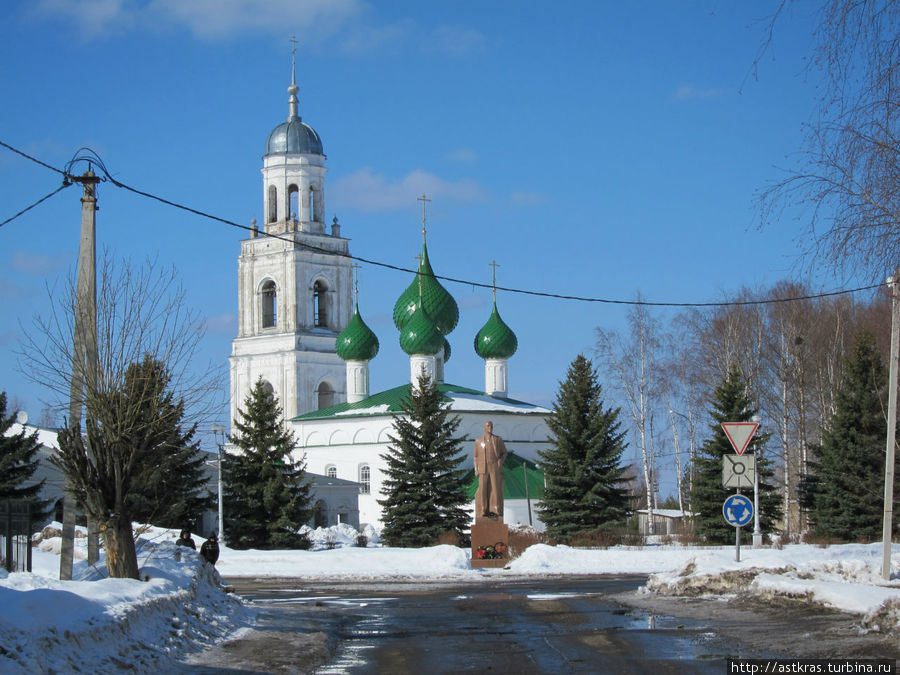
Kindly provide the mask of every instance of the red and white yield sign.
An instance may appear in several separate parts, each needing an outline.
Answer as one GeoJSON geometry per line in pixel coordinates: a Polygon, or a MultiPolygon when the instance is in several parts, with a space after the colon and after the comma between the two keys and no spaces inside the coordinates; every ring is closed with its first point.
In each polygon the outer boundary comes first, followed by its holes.
{"type": "Polygon", "coordinates": [[[735,451],[739,455],[743,455],[758,428],[759,424],[755,422],[726,422],[721,425],[724,431],[735,451]]]}

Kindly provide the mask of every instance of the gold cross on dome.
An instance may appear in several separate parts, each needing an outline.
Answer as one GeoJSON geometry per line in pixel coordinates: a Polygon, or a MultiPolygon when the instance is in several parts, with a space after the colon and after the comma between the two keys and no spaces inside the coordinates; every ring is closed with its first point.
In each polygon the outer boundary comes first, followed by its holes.
{"type": "Polygon", "coordinates": [[[423,239],[426,235],[427,228],[426,223],[426,211],[427,203],[433,201],[427,198],[424,192],[422,196],[417,198],[417,201],[422,201],[422,229],[423,239]]]}
{"type": "Polygon", "coordinates": [[[362,266],[355,262],[351,264],[351,267],[353,280],[354,296],[358,304],[358,271],[362,266]]]}
{"type": "Polygon", "coordinates": [[[489,265],[492,269],[492,288],[494,301],[496,301],[496,269],[500,266],[495,260],[491,260],[493,261],[489,265]]]}

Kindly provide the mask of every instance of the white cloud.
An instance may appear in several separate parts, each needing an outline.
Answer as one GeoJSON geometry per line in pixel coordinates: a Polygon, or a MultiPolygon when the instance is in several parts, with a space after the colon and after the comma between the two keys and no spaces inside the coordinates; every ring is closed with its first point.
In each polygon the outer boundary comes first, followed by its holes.
{"type": "Polygon", "coordinates": [[[198,37],[205,39],[224,39],[240,33],[261,32],[282,35],[289,33],[315,35],[317,40],[340,29],[351,19],[362,13],[364,7],[361,0],[247,0],[151,0],[145,3],[134,0],[38,0],[36,11],[40,14],[72,21],[77,24],[82,35],[88,38],[113,31],[134,27],[149,29],[164,26],[185,27],[198,37]]]}
{"type": "Polygon", "coordinates": [[[465,56],[483,51],[488,43],[484,34],[477,30],[468,27],[452,26],[441,26],[434,30],[429,45],[432,49],[456,56],[465,56]]]}
{"type": "Polygon", "coordinates": [[[53,256],[22,251],[13,251],[10,257],[10,267],[16,271],[34,275],[45,276],[55,273],[74,263],[74,259],[71,254],[60,254],[53,256]]]}
{"type": "Polygon", "coordinates": [[[90,38],[132,25],[135,21],[139,10],[133,0],[39,0],[34,7],[35,13],[75,23],[79,28],[79,32],[83,37],[90,38]]]}
{"type": "Polygon", "coordinates": [[[716,98],[724,96],[730,93],[730,90],[726,88],[701,88],[688,85],[683,85],[678,87],[673,95],[674,100],[679,101],[705,99],[716,98]]]}
{"type": "Polygon", "coordinates": [[[366,53],[385,48],[389,49],[398,47],[407,37],[415,32],[415,23],[411,20],[403,20],[397,23],[381,26],[362,24],[350,26],[340,41],[340,48],[343,52],[353,54],[366,53]]]}
{"type": "Polygon", "coordinates": [[[546,202],[546,196],[535,193],[523,191],[516,191],[511,194],[509,198],[510,204],[513,206],[521,207],[534,206],[546,202]]]}
{"type": "Polygon", "coordinates": [[[446,155],[447,159],[457,162],[469,164],[477,162],[478,156],[477,151],[471,148],[459,148],[446,155]]]}
{"type": "Polygon", "coordinates": [[[230,313],[216,316],[212,316],[204,318],[204,323],[207,331],[211,333],[221,333],[234,334],[237,329],[237,315],[230,313]]]}
{"type": "Polygon", "coordinates": [[[149,8],[176,22],[187,26],[196,36],[206,38],[221,38],[249,30],[283,34],[286,29],[301,35],[314,27],[316,33],[333,33],[349,18],[358,14],[363,9],[359,0],[268,0],[262,2],[257,0],[152,0],[149,8]]]}
{"type": "Polygon", "coordinates": [[[456,181],[448,181],[428,171],[417,169],[398,179],[390,179],[382,174],[376,173],[368,166],[351,174],[337,179],[329,188],[332,201],[337,206],[354,208],[364,211],[388,211],[408,209],[418,196],[425,194],[430,198],[441,198],[453,201],[469,203],[487,199],[487,192],[472,179],[463,179],[456,181]]]}

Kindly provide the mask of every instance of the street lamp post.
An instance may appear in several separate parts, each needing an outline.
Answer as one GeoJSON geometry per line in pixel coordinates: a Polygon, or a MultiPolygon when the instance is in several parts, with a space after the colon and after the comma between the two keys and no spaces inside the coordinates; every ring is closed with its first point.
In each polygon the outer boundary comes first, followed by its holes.
{"type": "Polygon", "coordinates": [[[218,493],[217,497],[218,507],[218,539],[221,545],[225,546],[223,508],[223,492],[222,465],[224,454],[224,450],[225,430],[223,426],[218,424],[212,424],[211,429],[214,436],[218,450],[218,493]],[[222,442],[219,442],[220,434],[222,442]]]}

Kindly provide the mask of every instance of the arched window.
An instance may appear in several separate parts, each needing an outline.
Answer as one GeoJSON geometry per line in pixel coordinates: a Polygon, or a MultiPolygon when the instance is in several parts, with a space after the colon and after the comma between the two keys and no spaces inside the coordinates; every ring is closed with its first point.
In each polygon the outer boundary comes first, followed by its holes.
{"type": "Polygon", "coordinates": [[[313,286],[313,322],[315,327],[327,327],[328,323],[327,318],[327,288],[323,282],[317,280],[313,286]]]}
{"type": "Polygon", "coordinates": [[[329,478],[337,478],[337,471],[335,465],[328,465],[326,468],[326,476],[329,478]]]}
{"type": "Polygon", "coordinates": [[[271,383],[265,380],[262,380],[262,388],[265,393],[274,398],[274,388],[271,383]]]}
{"type": "Polygon", "coordinates": [[[315,189],[311,186],[309,189],[309,220],[315,222],[319,222],[320,220],[319,214],[317,208],[316,198],[316,194],[315,189]]]}
{"type": "Polygon", "coordinates": [[[328,382],[321,382],[317,390],[318,400],[318,409],[320,410],[334,405],[334,390],[328,382]]]}
{"type": "Polygon", "coordinates": [[[272,223],[277,222],[277,187],[271,184],[268,189],[268,200],[267,209],[268,211],[267,222],[272,223]]]}
{"type": "Polygon", "coordinates": [[[360,494],[370,494],[371,484],[370,465],[364,464],[359,466],[359,472],[360,494]]]}
{"type": "Polygon", "coordinates": [[[289,214],[289,218],[300,220],[299,199],[299,190],[296,184],[291,184],[288,189],[289,197],[288,204],[289,214]]]}
{"type": "Polygon", "coordinates": [[[277,295],[275,282],[271,280],[267,280],[261,287],[262,328],[271,328],[277,326],[277,295]]]}

